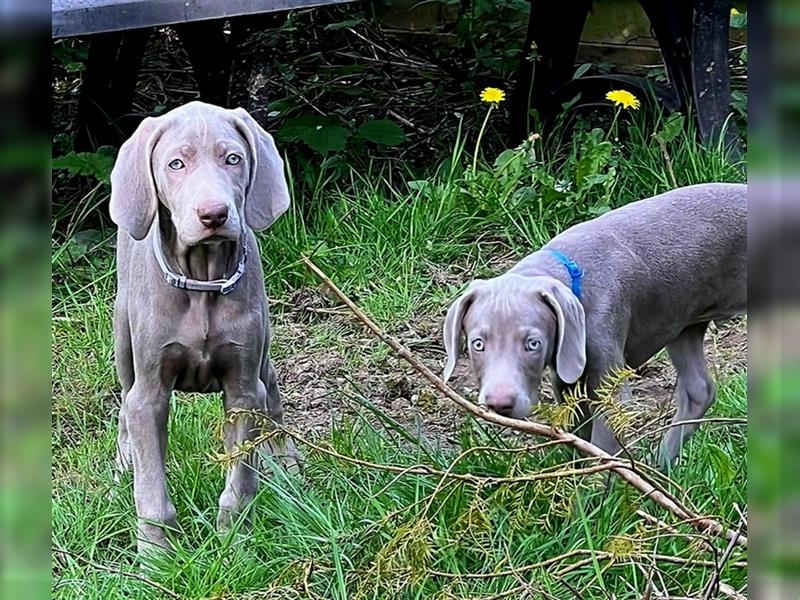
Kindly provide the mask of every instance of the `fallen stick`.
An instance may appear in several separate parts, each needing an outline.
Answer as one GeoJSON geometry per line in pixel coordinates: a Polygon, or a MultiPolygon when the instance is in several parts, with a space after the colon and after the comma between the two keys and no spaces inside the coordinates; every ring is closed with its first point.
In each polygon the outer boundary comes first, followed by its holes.
{"type": "MultiPolygon", "coordinates": [[[[578,436],[537,422],[517,420],[499,415],[470,402],[451,388],[438,376],[414,357],[410,351],[380,328],[354,303],[344,294],[328,276],[307,257],[303,257],[303,261],[309,268],[353,313],[369,330],[388,345],[445,396],[475,417],[494,424],[525,432],[558,440],[570,445],[586,455],[594,457],[600,460],[618,462],[617,458],[578,436]]],[[[736,531],[729,529],[714,519],[695,515],[658,489],[647,479],[627,465],[616,464],[609,469],[654,502],[702,532],[706,532],[732,540],[738,545],[747,547],[747,538],[736,531]]]]}

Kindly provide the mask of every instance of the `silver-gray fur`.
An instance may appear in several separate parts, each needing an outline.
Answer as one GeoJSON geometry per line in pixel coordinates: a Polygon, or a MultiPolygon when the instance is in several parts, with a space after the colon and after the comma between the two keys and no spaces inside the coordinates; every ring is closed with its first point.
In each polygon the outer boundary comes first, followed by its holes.
{"type": "MultiPolygon", "coordinates": [[[[223,392],[225,412],[241,410],[251,415],[232,419],[224,425],[224,446],[229,452],[260,434],[260,414],[280,424],[283,411],[274,370],[268,356],[270,340],[269,313],[257,243],[253,230],[265,229],[288,208],[290,200],[281,160],[271,137],[243,109],[229,110],[194,101],[156,118],[146,118],[121,149],[112,173],[111,217],[119,227],[117,242],[118,285],[114,321],[116,366],[122,389],[122,404],[119,416],[117,465],[122,470],[133,467],[134,497],[138,518],[139,550],[170,546],[164,529],[177,527],[175,509],[167,490],[165,465],[169,403],[172,391],[223,392]],[[170,269],[193,279],[206,280],[228,277],[237,268],[243,240],[250,249],[243,276],[232,292],[226,295],[178,289],[167,284],[152,249],[155,235],[170,269]]],[[[250,455],[229,468],[219,503],[218,527],[224,530],[248,508],[257,491],[256,456],[250,455]]],[[[286,463],[294,463],[294,449],[289,445],[280,449],[286,463]]]]}
{"type": "MultiPolygon", "coordinates": [[[[443,378],[450,378],[459,356],[462,334],[466,339],[474,373],[480,386],[479,402],[504,415],[525,419],[537,402],[543,369],[551,366],[556,399],[578,381],[585,382],[591,399],[605,374],[625,366],[637,368],[665,346],[677,373],[677,410],[673,423],[701,418],[714,401],[716,390],[707,370],[703,347],[704,334],[710,321],[725,319],[747,311],[747,189],[745,184],[703,184],[682,188],[633,203],[566,230],[504,274],[489,280],[475,280],[448,310],[444,328],[444,342],[448,357],[443,378]],[[572,292],[568,269],[548,249],[560,250],[584,270],[580,302],[572,292]]],[[[689,424],[668,429],[662,444],[661,459],[666,463],[674,459],[697,425],[689,424]]],[[[591,440],[609,452],[620,451],[619,441],[600,418],[592,420],[591,440]]]]}

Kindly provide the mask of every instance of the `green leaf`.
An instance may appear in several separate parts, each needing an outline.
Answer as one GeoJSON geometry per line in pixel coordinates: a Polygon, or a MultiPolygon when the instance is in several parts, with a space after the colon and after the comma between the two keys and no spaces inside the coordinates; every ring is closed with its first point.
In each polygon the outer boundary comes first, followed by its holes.
{"type": "Polygon", "coordinates": [[[582,145],[581,154],[576,166],[575,179],[578,189],[585,189],[603,182],[608,174],[603,172],[611,157],[613,148],[611,143],[607,141],[601,141],[602,130],[595,129],[586,136],[582,145]]]}
{"type": "Polygon", "coordinates": [[[340,151],[344,149],[348,138],[352,133],[343,126],[336,124],[331,125],[321,126],[304,134],[302,141],[310,147],[318,152],[325,154],[332,151],[340,151]]]}
{"type": "Polygon", "coordinates": [[[655,139],[660,143],[665,145],[676,139],[684,131],[685,117],[680,113],[674,113],[667,119],[659,132],[654,135],[655,139]]]}
{"type": "Polygon", "coordinates": [[[591,63],[584,63],[577,68],[573,76],[573,80],[578,79],[587,73],[591,69],[592,65],[591,63]]]}
{"type": "Polygon", "coordinates": [[[323,28],[326,30],[334,31],[346,28],[351,28],[356,27],[362,23],[364,19],[356,18],[328,24],[323,28]]]}
{"type": "Polygon", "coordinates": [[[72,175],[76,175],[93,177],[99,181],[109,183],[110,174],[115,162],[115,149],[106,146],[98,149],[98,152],[85,152],[77,153],[73,151],[63,156],[54,158],[52,162],[52,168],[56,170],[64,170],[72,175]]]}
{"type": "Polygon", "coordinates": [[[511,162],[519,158],[517,151],[513,149],[506,149],[498,155],[494,162],[494,166],[496,171],[502,171],[509,166],[511,162]]]}
{"type": "Polygon", "coordinates": [[[330,119],[314,114],[301,115],[301,116],[289,119],[277,130],[276,135],[281,141],[290,142],[295,142],[302,141],[304,136],[319,127],[323,127],[334,123],[330,119]]]}
{"type": "Polygon", "coordinates": [[[741,29],[747,27],[747,12],[742,12],[738,14],[731,14],[730,19],[730,28],[741,29]]]}
{"type": "Polygon", "coordinates": [[[405,134],[401,127],[391,120],[384,119],[367,121],[358,128],[358,134],[362,137],[379,145],[394,146],[401,144],[406,140],[405,134]]]}
{"type": "Polygon", "coordinates": [[[343,150],[350,135],[351,131],[341,125],[338,121],[318,115],[303,115],[288,120],[275,134],[279,140],[286,142],[303,142],[314,150],[323,154],[333,151],[343,150]]]}
{"type": "Polygon", "coordinates": [[[707,463],[711,465],[714,474],[717,480],[724,485],[729,485],[732,481],[735,475],[735,470],[732,461],[726,452],[716,444],[709,443],[704,449],[708,457],[707,463]]]}
{"type": "Polygon", "coordinates": [[[571,110],[581,99],[581,92],[578,92],[572,99],[566,102],[562,103],[562,111],[567,112],[571,110]]]}

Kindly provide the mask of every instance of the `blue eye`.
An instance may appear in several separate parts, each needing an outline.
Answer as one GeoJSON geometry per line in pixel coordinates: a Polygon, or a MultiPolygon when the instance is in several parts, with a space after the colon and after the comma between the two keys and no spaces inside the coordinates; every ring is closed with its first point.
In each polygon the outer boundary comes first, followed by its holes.
{"type": "Polygon", "coordinates": [[[173,159],[168,165],[171,170],[175,170],[176,171],[185,168],[185,165],[182,160],[178,159],[173,159]]]}
{"type": "Polygon", "coordinates": [[[240,155],[236,154],[231,154],[227,156],[226,161],[225,161],[227,165],[237,165],[242,161],[242,157],[240,155]]]}
{"type": "Polygon", "coordinates": [[[526,351],[535,351],[539,349],[541,345],[541,341],[536,339],[529,338],[526,342],[526,351]]]}
{"type": "Polygon", "coordinates": [[[483,352],[485,347],[482,339],[476,338],[471,342],[471,346],[474,351],[479,352],[483,352]]]}

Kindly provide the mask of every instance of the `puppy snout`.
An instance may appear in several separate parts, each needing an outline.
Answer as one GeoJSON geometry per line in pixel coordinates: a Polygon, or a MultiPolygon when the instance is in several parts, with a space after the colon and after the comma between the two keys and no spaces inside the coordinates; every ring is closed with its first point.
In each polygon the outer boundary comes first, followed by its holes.
{"type": "Polygon", "coordinates": [[[508,386],[502,385],[498,385],[487,391],[484,397],[486,406],[493,411],[503,416],[511,416],[518,399],[513,389],[508,386]]]}
{"type": "Polygon", "coordinates": [[[203,226],[209,229],[218,229],[226,223],[229,215],[228,206],[224,204],[213,203],[215,204],[207,204],[200,207],[197,210],[198,217],[203,226]]]}

